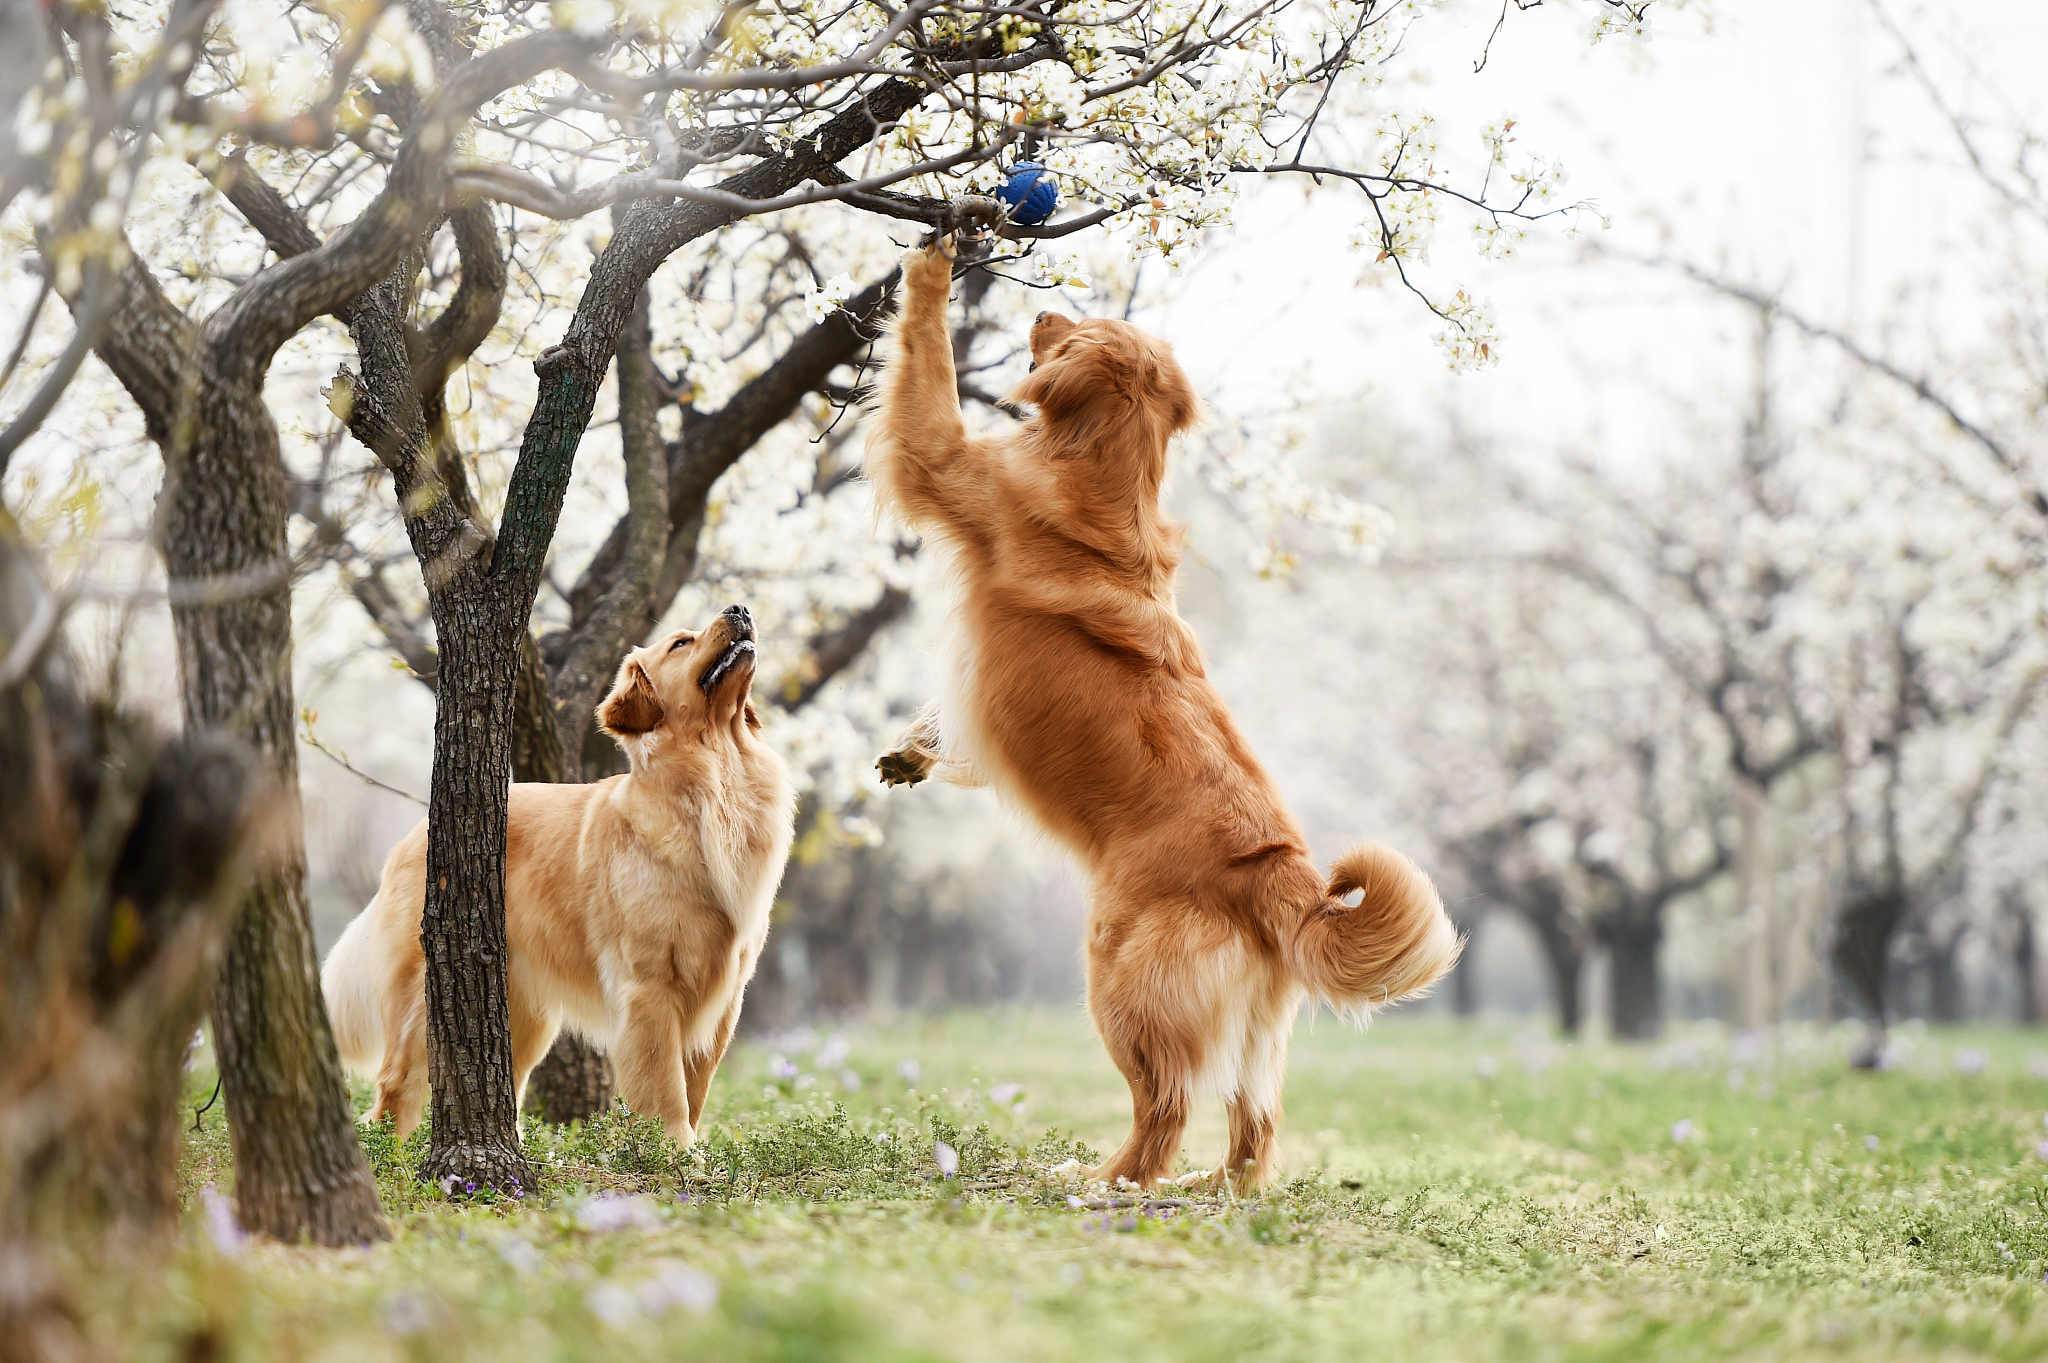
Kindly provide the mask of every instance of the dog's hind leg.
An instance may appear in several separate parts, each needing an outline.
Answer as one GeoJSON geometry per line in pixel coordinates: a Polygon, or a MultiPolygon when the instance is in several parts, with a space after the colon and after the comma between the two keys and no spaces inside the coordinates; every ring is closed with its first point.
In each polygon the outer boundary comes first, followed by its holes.
{"type": "Polygon", "coordinates": [[[414,974],[409,985],[387,993],[390,1004],[384,1022],[385,1049],[377,1079],[376,1099],[363,1121],[391,1120],[401,1142],[421,1121],[428,1085],[428,1063],[426,1033],[426,1004],[423,975],[414,974]]]}
{"type": "Polygon", "coordinates": [[[559,1008],[551,1011],[539,1007],[518,985],[518,973],[516,969],[509,1001],[510,1026],[516,1086],[516,1110],[523,1112],[525,1090],[532,1070],[544,1059],[559,1033],[562,1017],[559,1008]]]}
{"type": "Polygon", "coordinates": [[[736,999],[720,1020],[708,1050],[685,1060],[687,1105],[689,1121],[693,1129],[700,1124],[708,1087],[732,1040],[740,1005],[736,999]]]}
{"type": "Polygon", "coordinates": [[[1168,963],[1119,956],[1097,923],[1089,942],[1088,1003],[1100,1037],[1131,1089],[1134,1124],[1124,1145],[1091,1176],[1112,1181],[1126,1179],[1149,1188],[1171,1172],[1188,1118],[1194,1079],[1201,1059],[1199,1035],[1170,1014],[1175,995],[1160,988],[1162,974],[1178,973],[1168,963]]]}
{"type": "Polygon", "coordinates": [[[1267,988],[1249,999],[1249,1015],[1235,1075],[1224,1092],[1230,1140],[1223,1163],[1217,1173],[1243,1189],[1267,1184],[1276,1172],[1276,1133],[1282,1113],[1282,1098],[1291,1033],[1300,1007],[1301,993],[1289,978],[1269,973],[1267,988]]]}
{"type": "Polygon", "coordinates": [[[688,1148],[695,1136],[685,1084],[682,1023],[685,1011],[672,991],[656,987],[639,989],[627,997],[612,1056],[620,1094],[632,1112],[660,1118],[671,1137],[680,1145],[688,1148]]]}
{"type": "Polygon", "coordinates": [[[1125,1142],[1109,1160],[1092,1172],[1093,1176],[1114,1184],[1123,1179],[1150,1189],[1170,1173],[1179,1151],[1188,1116],[1190,1093],[1187,1073],[1175,1073],[1176,1067],[1168,1057],[1127,1042],[1112,1042],[1105,1031],[1111,1054],[1128,1081],[1133,1101],[1133,1126],[1125,1142]]]}

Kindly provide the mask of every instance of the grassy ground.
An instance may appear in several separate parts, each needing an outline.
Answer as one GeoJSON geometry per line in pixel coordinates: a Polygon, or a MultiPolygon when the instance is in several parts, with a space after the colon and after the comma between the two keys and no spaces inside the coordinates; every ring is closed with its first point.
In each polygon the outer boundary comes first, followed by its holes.
{"type": "MultiPolygon", "coordinates": [[[[1902,1065],[1882,1075],[1848,1071],[1838,1037],[1792,1037],[1770,1055],[1699,1030],[1652,1048],[1564,1046],[1497,1028],[1389,1018],[1363,1037],[1327,1019],[1296,1036],[1282,1185],[1262,1197],[1125,1208],[1041,1172],[1084,1144],[1112,1148],[1127,1118],[1125,1091],[1077,1014],[1029,1012],[968,1016],[739,1049],[716,1081],[705,1141],[684,1156],[644,1125],[612,1118],[566,1135],[532,1134],[549,1182],[529,1204],[454,1204],[431,1199],[406,1174],[418,1151],[371,1140],[397,1239],[373,1250],[329,1252],[245,1244],[208,1225],[206,1185],[230,1186],[217,1110],[187,1156],[192,1224],[163,1295],[121,1303],[126,1357],[280,1359],[1469,1359],[2030,1357],[2048,1354],[2046,1222],[2048,1062],[2024,1033],[1911,1036],[1902,1065]],[[938,1166],[937,1140],[958,1158],[951,1178],[938,1166]]],[[[1220,1114],[1203,1114],[1186,1152],[1212,1162],[1221,1146],[1220,1114]]]]}

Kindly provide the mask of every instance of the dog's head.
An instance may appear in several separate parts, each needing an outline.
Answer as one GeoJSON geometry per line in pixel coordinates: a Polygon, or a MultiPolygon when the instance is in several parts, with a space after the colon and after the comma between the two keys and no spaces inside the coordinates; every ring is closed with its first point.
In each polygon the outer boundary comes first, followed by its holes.
{"type": "Polygon", "coordinates": [[[694,741],[724,730],[736,733],[760,728],[749,694],[756,669],[755,628],[748,608],[734,603],[703,630],[679,630],[627,655],[613,688],[596,712],[601,727],[631,753],[635,752],[629,740],[660,731],[694,741]]]}
{"type": "Polygon", "coordinates": [[[1168,344],[1121,320],[1087,318],[1078,322],[1054,312],[1042,312],[1030,330],[1031,371],[1010,397],[1015,402],[1036,407],[1049,426],[1071,428],[1090,437],[1119,431],[1142,436],[1158,446],[1196,421],[1202,409],[1194,390],[1168,344]]]}

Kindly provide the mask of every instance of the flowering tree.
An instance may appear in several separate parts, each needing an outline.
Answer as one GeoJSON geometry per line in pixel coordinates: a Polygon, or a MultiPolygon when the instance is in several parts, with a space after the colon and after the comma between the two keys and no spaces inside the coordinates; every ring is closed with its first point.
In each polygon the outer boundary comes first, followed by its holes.
{"type": "MultiPolygon", "coordinates": [[[[1470,297],[1421,270],[1439,207],[1462,207],[1488,242],[1566,208],[1551,167],[1513,163],[1505,127],[1489,133],[1472,183],[1454,180],[1426,123],[1382,104],[1378,81],[1416,7],[1406,3],[1178,5],[732,5],[706,21],[641,7],[558,6],[548,28],[528,6],[383,5],[219,13],[204,0],[113,14],[61,5],[33,74],[0,205],[27,194],[44,281],[70,305],[76,328],[0,437],[0,468],[47,416],[89,349],[96,349],[140,405],[173,489],[156,534],[175,582],[194,584],[176,612],[188,709],[249,732],[290,777],[289,569],[337,566],[411,665],[434,676],[438,710],[426,922],[435,1100],[433,1178],[521,1182],[503,1004],[503,780],[521,751],[532,774],[576,772],[589,697],[702,561],[705,535],[761,514],[712,489],[783,418],[853,392],[837,371],[864,348],[888,293],[889,234],[982,229],[982,267],[1048,283],[1079,278],[1078,262],[1047,244],[1107,231],[1121,254],[1182,258],[1227,217],[1233,181],[1293,174],[1356,196],[1363,248],[1439,315],[1455,362],[1485,363],[1495,348],[1489,322],[1470,297]],[[432,659],[358,505],[321,501],[289,477],[272,409],[309,430],[321,406],[302,378],[282,384],[273,356],[302,374],[323,350],[324,315],[343,323],[355,354],[327,387],[325,403],[388,472],[433,622],[432,659]],[[528,627],[572,471],[616,357],[626,508],[579,582],[561,590],[553,650],[532,646],[528,627]],[[1042,227],[1011,220],[991,194],[1025,153],[1051,169],[1069,212],[1042,227]],[[288,515],[296,506],[316,532],[293,553],[288,515]],[[508,474],[482,476],[495,449],[518,450],[508,474]],[[608,232],[579,226],[609,208],[608,232]],[[465,365],[489,341],[495,362],[465,365]],[[530,384],[503,363],[530,360],[530,384]]],[[[264,959],[288,959],[295,993],[215,1018],[233,1051],[239,1019],[288,1018],[304,1058],[281,1084],[228,1079],[238,1136],[318,1129],[342,1149],[330,1043],[309,990],[299,861],[288,855],[275,893],[245,916],[251,949],[230,954],[225,1001],[264,959]],[[255,1093],[307,1094],[305,1111],[256,1116],[255,1093]]],[[[901,605],[886,571],[866,603],[833,598],[792,681],[796,701],[901,605]]],[[[851,542],[843,478],[813,457],[805,512],[851,542]]],[[[1640,20],[1642,6],[1590,0],[1606,28],[1640,20]]],[[[311,1215],[302,1194],[265,1227],[294,1235],[311,1215]]],[[[266,1181],[244,1175],[245,1216],[266,1181]]]]}

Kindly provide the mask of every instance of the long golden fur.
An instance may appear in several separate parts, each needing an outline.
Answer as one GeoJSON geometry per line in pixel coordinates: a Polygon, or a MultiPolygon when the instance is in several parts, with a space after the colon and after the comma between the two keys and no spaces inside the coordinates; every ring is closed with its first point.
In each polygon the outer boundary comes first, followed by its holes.
{"type": "Polygon", "coordinates": [[[1098,1031],[1133,1092],[1132,1134],[1095,1175],[1153,1186],[1172,1169],[1192,1101],[1209,1094],[1225,1101],[1230,1135],[1221,1174],[1257,1183],[1271,1174],[1288,1035],[1306,996],[1360,1013],[1422,990],[1452,966],[1462,945],[1429,880],[1399,852],[1368,844],[1343,853],[1326,879],[1312,862],[1301,831],[1207,678],[1199,644],[1175,608],[1181,530],[1158,509],[1169,440],[1198,417],[1198,398],[1166,345],[1123,322],[1040,314],[1029,335],[1034,368],[1011,398],[1037,412],[1010,436],[970,436],[962,420],[946,316],[951,272],[940,251],[912,252],[867,467],[883,505],[948,552],[959,589],[947,687],[879,766],[892,783],[935,775],[963,784],[993,784],[1075,854],[1088,872],[1087,1000],[1098,1031]]]}
{"type": "MultiPolygon", "coordinates": [[[[744,607],[732,606],[702,632],[681,630],[629,655],[597,717],[630,757],[630,773],[587,785],[513,784],[510,792],[506,894],[510,1030],[519,1091],[564,1023],[607,1047],[621,1096],[633,1111],[659,1117],[676,1142],[691,1144],[710,1081],[730,1042],[744,989],[757,964],[792,836],[793,792],[786,764],[762,739],[749,693],[755,669],[753,622],[744,607]]],[[[424,820],[389,854],[379,891],[330,951],[321,980],[342,1057],[349,1068],[375,1076],[378,1095],[365,1120],[392,1119],[401,1137],[419,1123],[428,1082],[422,941],[427,825],[424,820]]]]}

